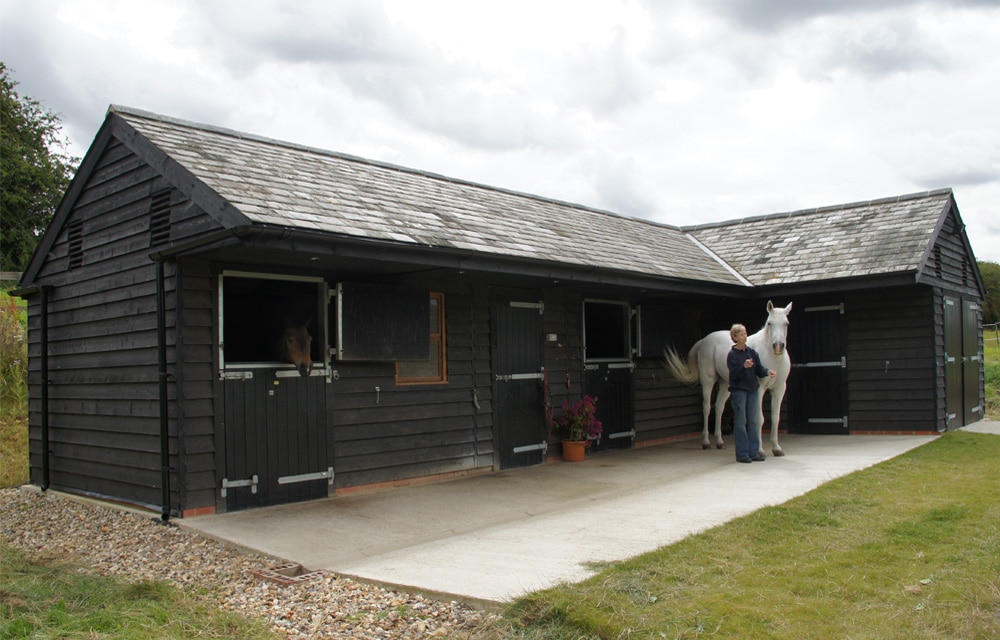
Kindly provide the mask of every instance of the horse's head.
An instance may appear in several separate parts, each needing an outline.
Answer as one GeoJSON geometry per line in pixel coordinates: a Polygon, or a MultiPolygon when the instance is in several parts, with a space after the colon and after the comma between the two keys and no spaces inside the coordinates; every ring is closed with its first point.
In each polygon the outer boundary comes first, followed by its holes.
{"type": "Polygon", "coordinates": [[[309,376],[312,368],[311,349],[312,338],[308,331],[311,320],[302,325],[288,324],[282,334],[278,344],[280,358],[295,365],[301,376],[309,376]]]}
{"type": "Polygon", "coordinates": [[[792,308],[792,302],[783,308],[775,307],[769,299],[767,306],[768,318],[765,327],[767,338],[767,343],[770,347],[774,355],[779,356],[783,354],[785,350],[789,321],[788,317],[792,308]]]}

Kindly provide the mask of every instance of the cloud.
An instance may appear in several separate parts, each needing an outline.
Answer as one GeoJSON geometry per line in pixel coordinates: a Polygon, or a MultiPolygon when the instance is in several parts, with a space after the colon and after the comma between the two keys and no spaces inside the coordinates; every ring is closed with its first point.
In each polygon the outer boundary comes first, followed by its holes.
{"type": "Polygon", "coordinates": [[[997,2],[880,1],[778,2],[714,0],[663,3],[640,0],[609,0],[596,3],[518,0],[492,5],[461,0],[299,1],[95,0],[0,0],[2,55],[24,91],[59,114],[78,154],[85,151],[111,102],[216,125],[681,225],[881,197],[953,185],[977,251],[1000,260],[1000,235],[985,221],[1000,218],[1000,187],[992,180],[1000,150],[995,104],[1000,103],[1000,7],[997,2]]]}

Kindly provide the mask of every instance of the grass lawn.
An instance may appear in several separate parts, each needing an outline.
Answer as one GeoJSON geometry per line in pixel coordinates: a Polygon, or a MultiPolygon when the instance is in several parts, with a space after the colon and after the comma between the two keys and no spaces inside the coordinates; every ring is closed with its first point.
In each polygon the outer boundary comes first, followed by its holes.
{"type": "Polygon", "coordinates": [[[146,581],[131,583],[108,577],[100,577],[77,570],[72,565],[30,562],[0,539],[0,638],[64,638],[68,639],[133,638],[139,639],[196,638],[238,638],[255,639],[274,638],[264,621],[250,621],[235,614],[224,612],[206,600],[192,597],[166,583],[146,581]]]}
{"type": "Polygon", "coordinates": [[[985,417],[990,420],[1000,421],[1000,343],[989,340],[984,340],[984,355],[986,399],[985,417]]]}
{"type": "Polygon", "coordinates": [[[512,604],[492,637],[540,640],[573,639],[773,638],[986,639],[1000,638],[1000,457],[1000,435],[953,432],[902,456],[827,484],[784,505],[768,508],[662,549],[608,567],[587,581],[530,594],[512,604]]]}
{"type": "Polygon", "coordinates": [[[29,478],[28,437],[28,420],[26,415],[18,415],[13,412],[6,412],[0,415],[0,488],[17,486],[28,482],[29,478]]]}

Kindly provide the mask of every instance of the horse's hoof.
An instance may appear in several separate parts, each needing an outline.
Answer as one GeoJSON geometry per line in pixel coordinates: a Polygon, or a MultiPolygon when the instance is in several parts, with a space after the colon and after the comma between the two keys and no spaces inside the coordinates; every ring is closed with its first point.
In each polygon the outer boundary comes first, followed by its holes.
{"type": "Polygon", "coordinates": [[[775,457],[784,457],[785,453],[780,449],[773,449],[771,454],[775,457]]]}
{"type": "Polygon", "coordinates": [[[707,450],[710,449],[710,445],[708,444],[703,444],[702,447],[703,450],[707,450]]]}
{"type": "Polygon", "coordinates": [[[717,444],[716,447],[717,449],[721,450],[725,449],[725,444],[723,443],[719,443],[721,444],[717,444]]]}

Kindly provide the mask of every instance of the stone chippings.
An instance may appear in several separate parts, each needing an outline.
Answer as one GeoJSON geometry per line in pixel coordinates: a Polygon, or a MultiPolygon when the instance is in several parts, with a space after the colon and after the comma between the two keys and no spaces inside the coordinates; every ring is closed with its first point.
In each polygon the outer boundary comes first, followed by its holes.
{"type": "Polygon", "coordinates": [[[163,580],[195,594],[200,589],[221,608],[248,617],[266,619],[274,631],[290,638],[373,639],[472,638],[495,621],[496,615],[453,602],[445,602],[383,588],[327,573],[316,579],[285,587],[250,574],[276,565],[275,559],[237,549],[185,529],[159,523],[157,518],[49,494],[17,489],[1,489],[0,494],[0,536],[31,559],[72,560],[103,575],[112,575],[132,580],[163,580]]]}

